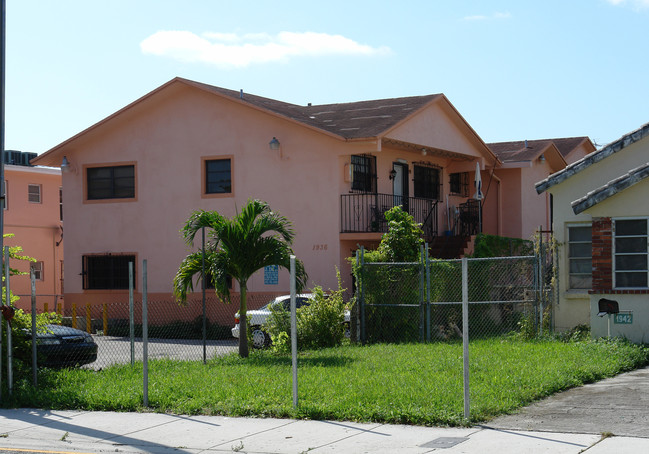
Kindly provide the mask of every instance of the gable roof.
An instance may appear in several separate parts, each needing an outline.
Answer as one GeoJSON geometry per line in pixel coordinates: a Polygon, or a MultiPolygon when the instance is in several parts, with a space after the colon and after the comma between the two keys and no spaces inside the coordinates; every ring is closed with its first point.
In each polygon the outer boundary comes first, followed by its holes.
{"type": "Polygon", "coordinates": [[[540,154],[539,150],[546,148],[551,142],[555,145],[564,159],[580,145],[586,141],[592,144],[587,136],[581,136],[579,137],[556,138],[520,141],[489,143],[488,145],[497,156],[504,162],[515,162],[532,160],[540,154]]]}
{"type": "Polygon", "coordinates": [[[527,161],[531,161],[537,158],[545,150],[553,144],[552,139],[546,139],[544,140],[512,141],[506,142],[488,143],[489,148],[494,152],[503,163],[527,161]]]}
{"type": "Polygon", "coordinates": [[[649,162],[632,170],[625,174],[588,193],[583,197],[572,202],[571,205],[575,214],[579,214],[601,202],[649,177],[649,162]]]}
{"type": "Polygon", "coordinates": [[[585,142],[589,143],[594,152],[595,148],[591,141],[589,137],[585,136],[579,136],[581,137],[559,138],[555,138],[551,139],[559,150],[564,158],[566,157],[580,145],[585,142]]]}
{"type": "Polygon", "coordinates": [[[583,158],[569,165],[564,169],[557,172],[551,175],[547,178],[535,184],[536,189],[539,194],[556,185],[566,180],[572,176],[588,168],[592,165],[616,153],[641,140],[649,135],[649,122],[638,129],[621,137],[621,138],[607,145],[601,149],[593,152],[587,155],[583,158]]]}
{"type": "Polygon", "coordinates": [[[537,159],[542,155],[548,160],[552,170],[558,170],[565,167],[567,163],[563,155],[557,147],[554,139],[544,139],[540,140],[517,141],[492,143],[487,144],[492,151],[506,167],[516,166],[515,163],[528,162],[532,162],[537,159]]]}
{"type": "Polygon", "coordinates": [[[446,98],[443,94],[436,94],[333,104],[302,106],[233,90],[223,88],[182,78],[176,77],[114,113],[56,146],[34,159],[34,163],[45,165],[57,165],[56,158],[57,152],[75,140],[171,86],[180,84],[194,87],[213,94],[289,120],[307,127],[344,140],[372,139],[379,138],[429,105],[441,101],[458,117],[458,121],[466,126],[466,133],[471,135],[485,153],[497,159],[478,135],[446,98]]]}

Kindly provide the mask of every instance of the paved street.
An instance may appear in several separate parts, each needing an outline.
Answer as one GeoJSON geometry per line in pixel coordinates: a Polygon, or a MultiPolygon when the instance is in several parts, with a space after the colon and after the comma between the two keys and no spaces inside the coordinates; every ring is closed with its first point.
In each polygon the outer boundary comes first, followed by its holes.
{"type": "MultiPolygon", "coordinates": [[[[148,346],[148,360],[166,358],[181,360],[203,360],[203,344],[202,340],[149,339],[148,346]]],[[[129,338],[105,336],[96,336],[92,336],[98,345],[98,360],[84,367],[98,370],[113,364],[128,364],[131,360],[131,343],[129,338]]],[[[207,340],[206,345],[206,354],[208,359],[235,351],[238,347],[238,340],[234,338],[225,340],[207,340]]],[[[134,349],[135,361],[141,361],[143,357],[143,347],[141,338],[135,338],[134,349]]]]}

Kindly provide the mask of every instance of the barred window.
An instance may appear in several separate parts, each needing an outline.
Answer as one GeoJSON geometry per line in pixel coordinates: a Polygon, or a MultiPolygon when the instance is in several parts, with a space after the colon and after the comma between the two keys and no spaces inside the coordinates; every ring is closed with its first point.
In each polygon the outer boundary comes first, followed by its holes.
{"type": "Polygon", "coordinates": [[[458,172],[456,173],[451,173],[449,176],[449,190],[451,194],[465,197],[469,196],[469,172],[458,172]]]}
{"type": "Polygon", "coordinates": [[[107,254],[105,255],[84,255],[82,265],[83,289],[129,289],[129,262],[133,262],[133,281],[135,282],[135,255],[119,255],[107,254]]]}
{"type": "Polygon", "coordinates": [[[441,188],[440,170],[438,167],[426,165],[414,165],[414,197],[432,199],[438,200],[440,198],[441,188]]]}
{"type": "Polygon", "coordinates": [[[356,191],[372,193],[376,193],[376,157],[368,155],[351,155],[351,162],[353,169],[352,184],[351,191],[356,191]]]}

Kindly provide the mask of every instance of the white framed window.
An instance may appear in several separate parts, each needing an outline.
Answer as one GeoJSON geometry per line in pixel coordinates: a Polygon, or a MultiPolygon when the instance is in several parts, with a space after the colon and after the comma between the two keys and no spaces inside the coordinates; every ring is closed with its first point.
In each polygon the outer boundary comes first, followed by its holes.
{"type": "Polygon", "coordinates": [[[649,285],[649,231],[647,218],[637,218],[635,219],[614,219],[613,232],[613,286],[617,289],[646,289],[649,285]]]}
{"type": "Polygon", "coordinates": [[[592,226],[589,224],[580,224],[578,225],[569,225],[567,233],[568,243],[568,259],[569,289],[592,289],[592,226]]]}
{"type": "Polygon", "coordinates": [[[29,184],[28,187],[28,201],[31,203],[41,203],[42,198],[41,195],[41,185],[39,184],[29,184]]]}
{"type": "Polygon", "coordinates": [[[31,269],[33,270],[34,274],[35,280],[43,281],[44,279],[44,262],[42,261],[38,261],[36,262],[32,262],[31,265],[31,269]]]}

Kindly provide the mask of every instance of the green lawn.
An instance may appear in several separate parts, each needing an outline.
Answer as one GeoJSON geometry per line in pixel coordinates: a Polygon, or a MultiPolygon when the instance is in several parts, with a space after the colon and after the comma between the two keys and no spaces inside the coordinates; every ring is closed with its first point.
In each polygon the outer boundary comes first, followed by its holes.
{"type": "MultiPolygon", "coordinates": [[[[364,421],[426,425],[459,425],[468,423],[463,420],[462,344],[424,344],[351,346],[301,353],[299,359],[299,408],[292,409],[291,357],[274,355],[270,352],[255,352],[245,361],[233,355],[214,359],[207,363],[157,360],[149,362],[149,410],[142,407],[142,366],[117,366],[98,372],[87,370],[48,371],[40,374],[39,390],[35,391],[29,384],[30,377],[15,384],[11,405],[38,408],[134,411],[147,410],[185,414],[279,417],[364,421]]],[[[638,367],[648,362],[649,350],[617,340],[592,342],[524,341],[499,338],[472,342],[470,346],[471,422],[475,423],[511,411],[550,394],[638,367]]]]}

